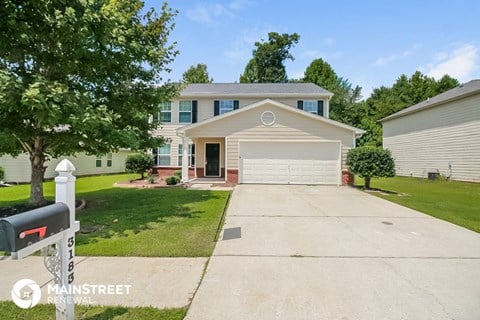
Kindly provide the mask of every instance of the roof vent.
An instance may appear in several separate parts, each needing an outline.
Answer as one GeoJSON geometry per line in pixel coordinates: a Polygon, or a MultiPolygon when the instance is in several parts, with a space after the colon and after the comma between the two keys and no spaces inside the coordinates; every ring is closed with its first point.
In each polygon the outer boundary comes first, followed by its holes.
{"type": "Polygon", "coordinates": [[[274,124],[276,119],[275,114],[271,111],[264,111],[261,115],[260,119],[263,125],[268,126],[270,126],[274,124]]]}

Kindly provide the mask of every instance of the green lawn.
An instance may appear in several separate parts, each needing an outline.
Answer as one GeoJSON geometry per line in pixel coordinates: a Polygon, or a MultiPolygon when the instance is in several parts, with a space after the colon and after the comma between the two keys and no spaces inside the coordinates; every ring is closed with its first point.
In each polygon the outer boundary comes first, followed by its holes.
{"type": "MultiPolygon", "coordinates": [[[[384,178],[372,179],[371,184],[371,188],[394,192],[391,194],[372,192],[371,194],[419,211],[444,220],[451,222],[477,232],[480,232],[480,184],[454,181],[430,181],[426,179],[403,177],[396,177],[394,178],[384,178]]],[[[356,176],[355,181],[357,185],[363,185],[363,180],[356,176]]]]}
{"type": "MultiPolygon", "coordinates": [[[[163,320],[181,320],[186,316],[187,308],[165,309],[159,309],[148,307],[124,307],[102,306],[93,306],[75,305],[75,319],[82,320],[148,320],[152,319],[163,320]]],[[[51,304],[47,305],[43,304],[38,305],[30,309],[22,309],[18,307],[12,302],[0,301],[0,319],[23,320],[55,320],[55,305],[51,304]]]]}
{"type": "MultiPolygon", "coordinates": [[[[77,233],[76,255],[111,256],[153,256],[186,257],[210,256],[213,251],[216,233],[228,198],[229,192],[215,191],[187,190],[180,187],[152,189],[131,189],[111,188],[114,181],[125,181],[132,177],[131,175],[113,175],[109,176],[78,178],[76,186],[77,198],[87,199],[87,208],[78,212],[77,217],[81,224],[81,231],[90,233],[77,233]]],[[[29,188],[24,185],[0,189],[0,206],[27,201],[29,188]]],[[[53,196],[54,186],[53,182],[46,182],[45,187],[45,195],[53,196]]]]}

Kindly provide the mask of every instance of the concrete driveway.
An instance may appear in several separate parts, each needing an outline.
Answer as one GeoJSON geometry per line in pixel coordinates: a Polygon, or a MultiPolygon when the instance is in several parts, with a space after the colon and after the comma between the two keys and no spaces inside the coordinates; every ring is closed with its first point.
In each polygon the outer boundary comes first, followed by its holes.
{"type": "Polygon", "coordinates": [[[228,210],[222,238],[218,242],[204,278],[194,298],[186,319],[194,320],[237,319],[369,319],[480,319],[480,235],[465,229],[347,187],[239,185],[235,188],[228,210]]]}

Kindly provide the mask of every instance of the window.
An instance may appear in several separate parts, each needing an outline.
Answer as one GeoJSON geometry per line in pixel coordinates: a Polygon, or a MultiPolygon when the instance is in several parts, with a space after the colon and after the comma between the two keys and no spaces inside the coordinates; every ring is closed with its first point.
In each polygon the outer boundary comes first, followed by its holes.
{"type": "Polygon", "coordinates": [[[171,121],[171,115],[172,103],[170,102],[161,102],[159,106],[160,111],[159,114],[159,118],[158,120],[162,123],[170,123],[171,121]]]}
{"type": "Polygon", "coordinates": [[[98,168],[102,166],[102,161],[101,156],[97,155],[96,158],[96,167],[98,168]]]}
{"type": "Polygon", "coordinates": [[[220,107],[219,111],[220,115],[231,111],[234,110],[234,101],[232,100],[220,100],[220,104],[219,107],[220,107]]]}
{"type": "Polygon", "coordinates": [[[314,114],[318,114],[318,102],[315,100],[304,100],[303,103],[303,110],[314,114]]]}
{"type": "Polygon", "coordinates": [[[170,154],[171,146],[170,144],[166,144],[157,149],[157,159],[156,164],[160,166],[170,166],[170,161],[171,157],[170,154]]]}
{"type": "MultiPolygon", "coordinates": [[[[195,145],[193,144],[189,144],[188,157],[189,157],[188,166],[189,166],[193,167],[195,164],[195,145]]],[[[182,166],[183,150],[183,146],[184,145],[180,144],[178,146],[178,166],[182,166]]]]}
{"type": "Polygon", "coordinates": [[[108,153],[107,156],[107,167],[112,167],[112,163],[113,165],[112,160],[113,156],[112,153],[108,153]]]}
{"type": "Polygon", "coordinates": [[[179,122],[182,123],[191,123],[192,121],[192,101],[180,101],[179,104],[179,122]]]}
{"type": "Polygon", "coordinates": [[[237,100],[214,100],[214,116],[222,115],[231,111],[239,108],[239,101],[237,100]]]}

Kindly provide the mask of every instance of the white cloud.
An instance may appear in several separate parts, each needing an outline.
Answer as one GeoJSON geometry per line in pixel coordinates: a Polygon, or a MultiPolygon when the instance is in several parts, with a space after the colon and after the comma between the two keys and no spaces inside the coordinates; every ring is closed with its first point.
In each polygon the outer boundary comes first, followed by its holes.
{"type": "Polygon", "coordinates": [[[187,18],[195,22],[209,25],[214,23],[218,19],[224,17],[228,17],[230,18],[234,16],[236,11],[242,10],[249,6],[253,4],[253,2],[246,0],[234,0],[226,4],[218,3],[198,4],[193,8],[186,11],[187,18]]]}
{"type": "Polygon", "coordinates": [[[375,65],[380,66],[386,65],[400,59],[405,58],[413,54],[416,50],[422,46],[421,44],[414,44],[412,47],[402,52],[393,54],[388,56],[376,58],[375,65]]]}
{"type": "Polygon", "coordinates": [[[234,64],[239,63],[246,63],[252,56],[252,51],[254,48],[254,43],[263,39],[269,38],[266,36],[270,30],[275,30],[270,27],[264,28],[254,28],[244,29],[232,42],[229,48],[224,53],[229,62],[234,64]]]}
{"type": "Polygon", "coordinates": [[[323,40],[324,45],[329,46],[331,46],[335,44],[336,40],[333,38],[329,37],[323,40]]]}
{"type": "Polygon", "coordinates": [[[469,77],[478,67],[478,48],[471,44],[465,44],[449,54],[442,52],[436,54],[435,56],[436,64],[430,65],[427,75],[438,79],[447,74],[461,81],[465,81],[470,80],[469,77]]]}

